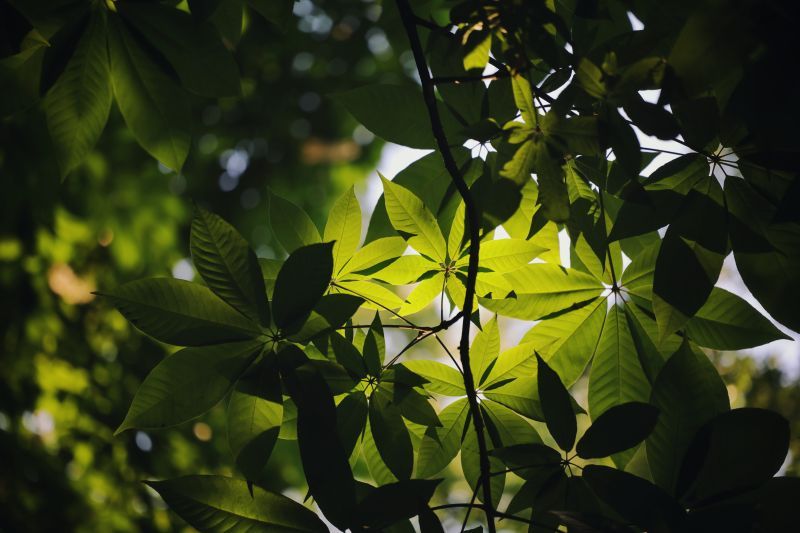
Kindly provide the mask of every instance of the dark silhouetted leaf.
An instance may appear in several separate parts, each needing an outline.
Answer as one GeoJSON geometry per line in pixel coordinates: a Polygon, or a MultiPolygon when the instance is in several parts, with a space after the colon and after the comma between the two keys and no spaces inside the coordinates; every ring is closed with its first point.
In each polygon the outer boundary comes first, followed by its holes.
{"type": "Polygon", "coordinates": [[[280,329],[285,330],[298,329],[309,315],[329,286],[333,267],[331,252],[333,243],[321,243],[301,247],[294,251],[286,260],[277,277],[273,297],[272,306],[273,320],[280,329]]]}
{"type": "Polygon", "coordinates": [[[576,451],[579,456],[585,459],[606,457],[632,448],[643,441],[651,432],[655,426],[658,416],[658,409],[651,405],[639,402],[629,402],[611,407],[596,419],[576,445],[576,451]]]}
{"type": "Polygon", "coordinates": [[[572,401],[569,393],[558,376],[537,353],[536,355],[538,366],[538,385],[542,409],[547,427],[553,437],[560,448],[565,451],[570,451],[574,445],[577,428],[576,421],[572,406],[572,401]]]}

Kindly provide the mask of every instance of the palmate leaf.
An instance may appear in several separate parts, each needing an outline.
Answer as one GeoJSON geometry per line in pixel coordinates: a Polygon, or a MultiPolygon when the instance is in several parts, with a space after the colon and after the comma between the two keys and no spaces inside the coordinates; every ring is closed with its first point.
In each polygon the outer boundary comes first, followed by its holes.
{"type": "Polygon", "coordinates": [[[308,215],[300,208],[294,204],[270,191],[269,198],[269,216],[271,228],[282,247],[290,254],[300,247],[318,243],[322,240],[318,230],[308,215]]]}
{"type": "Polygon", "coordinates": [[[192,223],[190,246],[195,267],[211,289],[226,302],[253,320],[264,326],[269,326],[270,317],[263,277],[255,254],[241,235],[229,224],[220,217],[201,208],[197,208],[192,223]]]}
{"type": "Polygon", "coordinates": [[[219,402],[228,392],[264,347],[261,343],[254,341],[182,349],[175,354],[167,357],[151,371],[140,387],[124,420],[116,432],[118,433],[130,428],[151,429],[173,426],[201,415],[219,402]]]}
{"type": "Polygon", "coordinates": [[[351,258],[358,248],[361,234],[361,208],[354,192],[352,185],[334,204],[329,213],[323,236],[324,241],[333,241],[333,268],[334,276],[338,276],[343,267],[351,258]]]}
{"type": "Polygon", "coordinates": [[[401,481],[385,485],[372,490],[360,501],[356,511],[358,524],[367,527],[385,531],[393,530],[389,526],[403,520],[419,515],[428,509],[428,503],[441,480],[415,480],[401,481]]]}
{"type": "Polygon", "coordinates": [[[650,394],[649,383],[642,369],[623,309],[615,304],[608,313],[591,368],[589,387],[589,408],[593,421],[611,407],[630,402],[646,402],[650,394]]]}
{"type": "Polygon", "coordinates": [[[366,429],[363,434],[362,443],[362,453],[370,475],[375,483],[380,486],[398,481],[386,464],[379,453],[372,429],[368,418],[366,429]]]}
{"type": "Polygon", "coordinates": [[[428,382],[423,385],[425,389],[431,392],[448,396],[466,396],[463,381],[463,377],[459,371],[438,361],[415,359],[402,362],[402,365],[412,372],[426,379],[428,382]]]}
{"type": "Polygon", "coordinates": [[[176,171],[180,171],[188,154],[191,136],[189,132],[190,112],[188,100],[183,92],[153,61],[118,16],[110,13],[109,48],[114,96],[125,121],[139,144],[154,157],[166,166],[176,171]]]}
{"type": "MultiPolygon", "coordinates": [[[[542,246],[530,241],[512,238],[491,240],[481,244],[480,253],[480,266],[490,269],[495,272],[506,273],[528,264],[534,259],[548,250],[542,246]]],[[[459,266],[466,266],[469,259],[465,257],[459,261],[459,266]]]]}
{"type": "Polygon", "coordinates": [[[714,416],[729,409],[727,390],[712,364],[704,354],[692,348],[687,342],[667,361],[653,385],[650,402],[661,411],[655,428],[646,441],[647,460],[655,483],[669,493],[674,495],[682,459],[696,431],[714,416]]]}
{"type": "Polygon", "coordinates": [[[274,354],[269,354],[239,379],[231,394],[227,411],[228,440],[238,468],[248,480],[256,480],[263,471],[278,437],[283,419],[283,410],[281,388],[274,354]]]}
{"type": "Polygon", "coordinates": [[[325,517],[340,529],[346,529],[352,522],[356,499],[355,481],[348,460],[348,455],[339,439],[336,408],[331,392],[322,375],[309,361],[299,348],[289,344],[278,353],[282,380],[297,408],[297,437],[303,469],[309,490],[325,517]]]}
{"type": "Polygon", "coordinates": [[[569,393],[559,377],[537,353],[538,381],[538,386],[542,410],[548,430],[562,450],[569,452],[573,447],[577,430],[577,426],[572,407],[572,401],[569,393]]]}
{"type": "Polygon", "coordinates": [[[412,85],[397,85],[380,84],[361,87],[334,95],[334,99],[339,102],[360,122],[371,131],[385,140],[413,148],[434,148],[435,144],[424,102],[419,89],[412,85]]]}
{"type": "Polygon", "coordinates": [[[184,87],[188,90],[204,96],[214,97],[235,96],[241,93],[238,68],[231,53],[224,47],[221,38],[210,23],[199,21],[185,12],[162,4],[161,3],[122,3],[117,9],[123,18],[127,21],[168,60],[184,87]]]}
{"type": "Polygon", "coordinates": [[[370,428],[380,456],[393,474],[401,480],[410,478],[413,466],[413,450],[411,440],[400,411],[394,400],[391,392],[382,387],[377,387],[370,398],[369,413],[370,428]]]}
{"type": "Polygon", "coordinates": [[[337,424],[339,436],[345,451],[349,456],[353,451],[366,426],[368,414],[368,405],[367,398],[362,391],[355,391],[350,393],[341,400],[337,406],[337,424]]]}
{"type": "Polygon", "coordinates": [[[438,417],[441,422],[441,427],[428,427],[419,447],[416,475],[424,478],[436,475],[450,463],[458,453],[464,433],[469,429],[465,427],[469,411],[467,398],[461,398],[447,406],[439,413],[438,417]]]}
{"type": "Polygon", "coordinates": [[[426,273],[440,270],[439,264],[421,255],[403,255],[373,275],[374,278],[394,285],[403,285],[413,283],[419,280],[426,273]]]}
{"type": "Polygon", "coordinates": [[[188,476],[165,481],[147,481],[148,485],[158,492],[170,508],[195,528],[202,531],[235,533],[244,532],[328,532],[327,528],[314,512],[282,495],[267,491],[257,486],[250,486],[243,480],[217,476],[188,476]]]}
{"type": "Polygon", "coordinates": [[[514,292],[504,299],[488,298],[479,298],[481,305],[501,315],[527,320],[536,320],[599,296],[603,289],[601,282],[592,276],[573,269],[566,269],[557,265],[544,263],[532,263],[524,266],[504,275],[514,292]]]}
{"type": "Polygon", "coordinates": [[[241,340],[257,337],[260,333],[259,327],[229,306],[208,288],[198,284],[170,278],[148,278],[127,283],[108,293],[103,293],[128,320],[145,333],[162,342],[185,346],[195,346],[241,340]]]}
{"type": "Polygon", "coordinates": [[[299,329],[328,288],[333,268],[332,252],[333,243],[320,243],[301,247],[295,250],[286,260],[277,277],[273,294],[272,309],[273,319],[278,328],[286,330],[299,329]]]}
{"type": "Polygon", "coordinates": [[[373,241],[366,244],[360,249],[356,251],[343,267],[342,273],[356,273],[371,269],[385,262],[390,261],[401,256],[408,246],[403,237],[385,237],[373,241]]]}
{"type": "Polygon", "coordinates": [[[425,279],[418,284],[407,297],[406,301],[400,309],[399,314],[405,316],[411,315],[422,310],[432,302],[438,295],[442,293],[445,286],[445,274],[440,272],[430,277],[425,279]]]}
{"type": "Polygon", "coordinates": [[[611,407],[596,419],[577,443],[576,450],[578,456],[586,459],[607,457],[630,449],[642,442],[650,433],[656,424],[659,412],[657,408],[646,403],[638,402],[629,402],[611,407]]]}
{"type": "Polygon", "coordinates": [[[414,249],[436,261],[442,262],[446,259],[447,246],[436,219],[419,198],[407,189],[388,180],[381,175],[384,191],[384,197],[387,211],[393,227],[405,237],[414,249]]]}
{"type": "Polygon", "coordinates": [[[45,97],[44,104],[48,127],[53,141],[57,160],[63,177],[73,170],[96,144],[105,126],[111,106],[112,96],[107,45],[107,20],[105,11],[98,9],[93,12],[72,56],[61,75],[45,97]]]}
{"type": "Polygon", "coordinates": [[[479,386],[485,377],[486,371],[490,364],[496,360],[500,352],[500,334],[497,322],[497,318],[493,317],[474,338],[470,350],[470,366],[474,377],[479,386]]]}
{"type": "Polygon", "coordinates": [[[718,350],[738,350],[762,345],[777,340],[790,338],[777,329],[770,321],[740,297],[721,288],[715,287],[704,305],[686,325],[686,331],[690,338],[701,346],[718,350]]]}

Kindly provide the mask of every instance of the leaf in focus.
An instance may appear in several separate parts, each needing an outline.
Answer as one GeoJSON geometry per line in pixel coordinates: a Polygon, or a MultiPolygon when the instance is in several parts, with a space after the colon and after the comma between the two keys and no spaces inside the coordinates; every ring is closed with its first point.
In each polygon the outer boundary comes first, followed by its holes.
{"type": "Polygon", "coordinates": [[[418,252],[440,262],[445,260],[447,249],[445,241],[435,217],[426,207],[421,200],[407,189],[388,180],[381,176],[384,189],[384,197],[388,214],[393,226],[408,242],[418,252]]]}
{"type": "Polygon", "coordinates": [[[216,532],[265,531],[284,531],[317,533],[328,532],[327,528],[313,511],[280,494],[267,491],[257,486],[248,486],[247,481],[219,476],[195,475],[163,481],[146,481],[148,485],[158,492],[170,508],[188,523],[199,530],[216,532]]]}
{"type": "Polygon", "coordinates": [[[333,268],[332,252],[333,243],[320,243],[301,247],[297,249],[287,258],[278,275],[273,294],[272,309],[273,319],[276,325],[281,329],[299,328],[328,288],[333,268]]]}
{"type": "Polygon", "coordinates": [[[577,455],[585,459],[607,457],[630,449],[642,442],[652,431],[657,421],[659,409],[646,403],[638,402],[629,402],[613,406],[597,417],[578,442],[576,448],[577,455]]]}
{"type": "Polygon", "coordinates": [[[262,344],[254,341],[187,348],[167,357],[149,373],[138,390],[123,422],[115,432],[119,433],[130,428],[149,429],[173,426],[197,417],[210,409],[224,397],[262,349],[262,344]]]}
{"type": "Polygon", "coordinates": [[[271,228],[282,247],[290,254],[300,247],[320,243],[322,240],[318,230],[313,222],[305,212],[294,204],[270,191],[269,198],[269,216],[271,228]]]}
{"type": "Polygon", "coordinates": [[[334,275],[338,275],[344,266],[353,256],[359,245],[361,233],[361,208],[354,192],[354,188],[350,187],[334,204],[329,213],[322,239],[327,242],[334,242],[333,249],[334,275]]]}
{"type": "Polygon", "coordinates": [[[538,383],[541,405],[547,427],[559,447],[566,452],[570,451],[573,447],[577,430],[576,420],[572,407],[572,401],[569,393],[559,377],[537,353],[538,383]]]}

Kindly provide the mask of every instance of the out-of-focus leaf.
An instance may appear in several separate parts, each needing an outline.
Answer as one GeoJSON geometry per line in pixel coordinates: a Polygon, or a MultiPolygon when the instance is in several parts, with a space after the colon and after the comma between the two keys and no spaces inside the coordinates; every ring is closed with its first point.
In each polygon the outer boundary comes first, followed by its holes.
{"type": "Polygon", "coordinates": [[[269,196],[269,215],[271,227],[279,243],[290,254],[300,247],[320,243],[321,238],[318,230],[308,215],[301,209],[294,204],[271,192],[269,196]]]}
{"type": "Polygon", "coordinates": [[[404,480],[379,487],[371,491],[359,503],[357,510],[358,524],[371,528],[382,529],[401,520],[411,518],[420,514],[428,508],[428,503],[441,480],[404,480]]]}
{"type": "Polygon", "coordinates": [[[90,16],[88,24],[63,72],[45,97],[44,104],[48,127],[54,144],[55,154],[63,177],[70,173],[82,161],[97,142],[105,126],[111,107],[112,95],[107,44],[107,19],[105,13],[97,11],[90,16]]]}
{"type": "Polygon", "coordinates": [[[189,102],[185,94],[156,64],[118,17],[109,15],[111,24],[109,31],[109,51],[111,66],[111,76],[115,99],[127,125],[140,145],[154,157],[170,169],[180,171],[188,154],[191,137],[189,132],[190,116],[189,102]]]}

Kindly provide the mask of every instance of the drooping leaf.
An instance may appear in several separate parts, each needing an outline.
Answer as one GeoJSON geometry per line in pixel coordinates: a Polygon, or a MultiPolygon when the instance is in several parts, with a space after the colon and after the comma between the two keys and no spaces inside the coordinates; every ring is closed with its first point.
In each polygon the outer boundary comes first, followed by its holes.
{"type": "Polygon", "coordinates": [[[692,349],[688,343],[684,344],[664,365],[653,386],[650,403],[659,409],[660,413],[656,426],[646,441],[647,460],[655,483],[669,493],[674,494],[682,459],[696,431],[716,415],[729,409],[727,390],[713,366],[705,355],[692,349]]]}
{"type": "Polygon", "coordinates": [[[260,334],[258,326],[230,307],[209,289],[201,285],[171,278],[148,278],[127,283],[108,293],[103,293],[128,320],[145,333],[162,342],[185,346],[195,346],[254,338],[260,334]]]}
{"type": "Polygon", "coordinates": [[[285,496],[265,490],[257,486],[250,486],[243,480],[217,476],[204,476],[189,476],[163,481],[147,481],[148,485],[158,492],[170,508],[190,524],[200,530],[215,532],[275,531],[319,533],[329,531],[315,513],[285,496]]]}
{"type": "Polygon", "coordinates": [[[117,434],[129,428],[152,429],[176,425],[201,415],[219,402],[229,391],[262,349],[262,344],[254,341],[246,341],[238,343],[224,344],[184,349],[167,357],[151,371],[140,387],[124,420],[117,430],[117,434]]]}
{"type": "Polygon", "coordinates": [[[438,416],[442,427],[428,427],[419,447],[416,476],[426,478],[436,475],[452,461],[459,451],[464,432],[469,410],[467,399],[462,398],[450,404],[441,411],[438,416]]]}
{"type": "Polygon", "coordinates": [[[613,406],[597,417],[578,442],[576,446],[576,451],[579,456],[586,459],[607,457],[632,448],[643,441],[652,431],[657,421],[658,415],[658,409],[648,404],[639,402],[629,402],[613,406]]]}
{"type": "Polygon", "coordinates": [[[269,310],[263,278],[255,254],[241,235],[229,224],[220,217],[201,208],[197,208],[192,223],[190,246],[195,267],[211,289],[229,304],[263,326],[268,326],[270,321],[269,310]]]}
{"type": "Polygon", "coordinates": [[[358,440],[364,431],[366,425],[368,413],[368,406],[367,399],[364,393],[360,391],[354,391],[347,395],[337,406],[337,424],[339,433],[339,437],[346,453],[350,455],[355,447],[358,440]]]}
{"type": "Polygon", "coordinates": [[[282,381],[297,406],[297,437],[305,477],[315,501],[327,519],[341,529],[347,528],[352,521],[356,504],[355,482],[346,452],[339,438],[335,403],[327,384],[318,370],[310,364],[300,349],[294,346],[286,346],[279,354],[282,381]]]}
{"type": "Polygon", "coordinates": [[[308,215],[303,210],[287,200],[271,192],[269,198],[269,214],[271,227],[279,243],[290,254],[300,247],[320,243],[321,239],[318,229],[308,215]]]}
{"type": "Polygon", "coordinates": [[[328,288],[333,268],[332,252],[333,243],[320,243],[301,247],[296,250],[287,258],[278,275],[273,294],[272,308],[273,320],[278,327],[282,329],[299,328],[328,288]]]}
{"type": "Polygon", "coordinates": [[[575,416],[572,407],[572,401],[569,393],[559,377],[537,353],[538,383],[541,405],[547,427],[549,431],[561,449],[567,452],[571,450],[574,444],[577,428],[575,416]]]}
{"type": "Polygon", "coordinates": [[[788,421],[776,412],[755,408],[742,408],[720,413],[696,433],[683,459],[676,489],[683,501],[696,502],[708,501],[713,498],[737,493],[756,488],[771,479],[785,461],[789,446],[790,430],[788,421]]]}
{"type": "Polygon", "coordinates": [[[279,434],[283,418],[283,410],[281,388],[274,354],[269,354],[240,378],[231,394],[227,411],[228,440],[238,469],[243,473],[248,480],[257,480],[262,472],[270,456],[279,434]]]}
{"type": "Polygon", "coordinates": [[[413,450],[411,440],[398,406],[394,403],[392,393],[381,387],[377,387],[370,398],[369,415],[371,431],[381,457],[394,475],[401,480],[410,478],[413,466],[413,450]]]}
{"type": "Polygon", "coordinates": [[[231,53],[224,47],[221,38],[210,23],[201,21],[178,9],[157,3],[130,2],[119,5],[118,11],[139,33],[167,59],[185,88],[190,91],[205,96],[214,97],[235,96],[240,93],[240,84],[238,68],[231,53]]]}
{"type": "Polygon", "coordinates": [[[596,495],[624,518],[637,526],[650,531],[666,530],[665,531],[679,530],[685,520],[685,513],[678,503],[671,498],[665,491],[641,478],[617,469],[596,465],[589,465],[583,469],[583,476],[596,495]]]}
{"type": "Polygon", "coordinates": [[[390,531],[389,526],[402,520],[414,517],[424,512],[428,507],[428,503],[441,480],[418,480],[404,480],[381,486],[369,492],[359,503],[357,510],[358,524],[381,530],[390,531]]]}
{"type": "Polygon", "coordinates": [[[112,96],[107,42],[107,20],[104,12],[97,10],[89,17],[88,24],[63,72],[45,97],[44,104],[48,127],[54,144],[55,154],[63,177],[72,171],[82,161],[98,140],[105,126],[111,106],[112,96]]]}
{"type": "Polygon", "coordinates": [[[181,89],[160,69],[118,17],[110,15],[109,50],[114,96],[127,125],[140,145],[154,157],[170,169],[180,171],[188,154],[191,136],[189,132],[190,112],[188,99],[181,89]]]}
{"type": "Polygon", "coordinates": [[[363,350],[364,359],[368,372],[373,376],[380,376],[385,355],[385,344],[382,326],[379,313],[376,313],[365,338],[363,350]]]}

